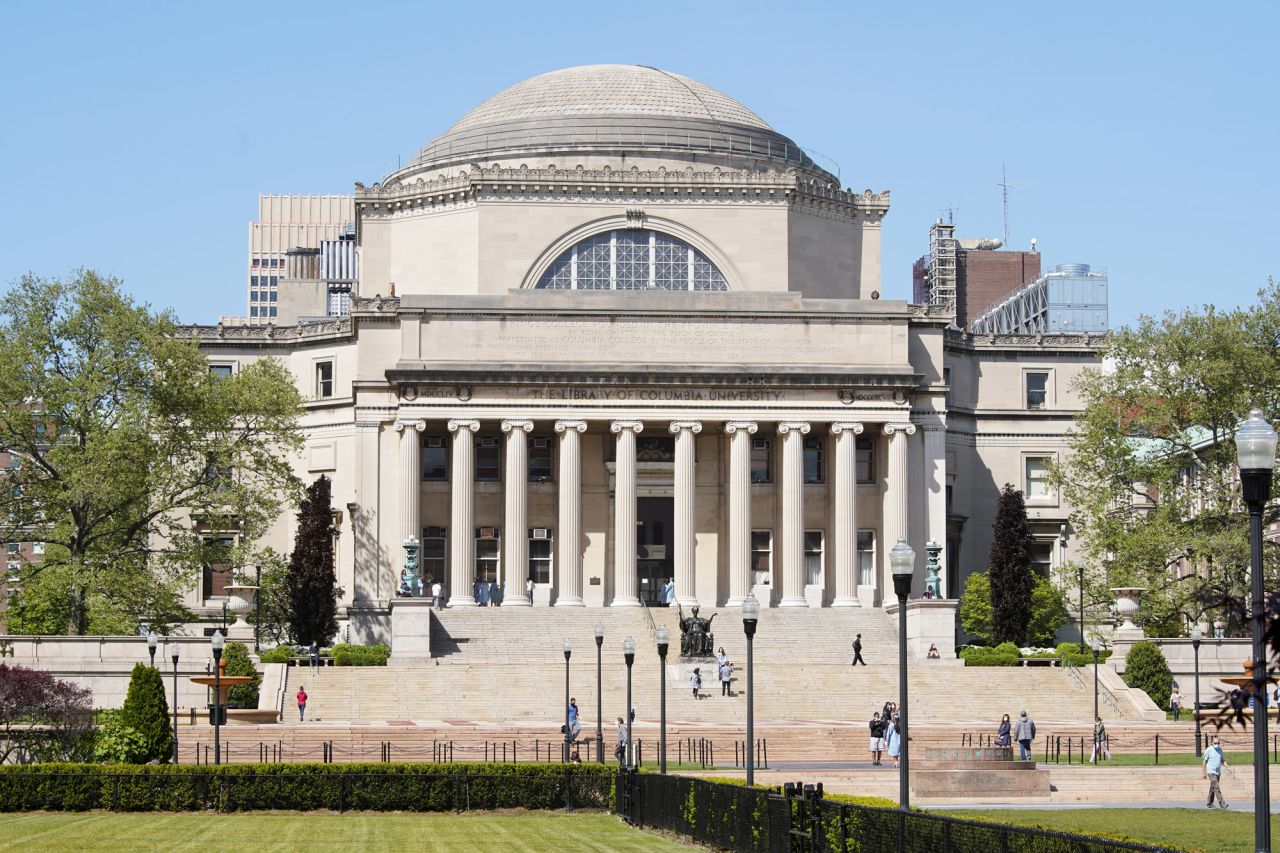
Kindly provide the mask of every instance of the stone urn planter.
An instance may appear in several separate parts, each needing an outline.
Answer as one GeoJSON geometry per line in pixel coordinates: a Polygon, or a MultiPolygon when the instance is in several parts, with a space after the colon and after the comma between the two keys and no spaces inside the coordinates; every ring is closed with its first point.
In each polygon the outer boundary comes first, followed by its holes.
{"type": "Polygon", "coordinates": [[[251,585],[232,584],[225,587],[228,597],[227,608],[236,618],[235,622],[228,627],[227,633],[228,639],[252,639],[254,630],[253,626],[246,622],[246,618],[253,608],[255,600],[259,587],[251,585]]]}
{"type": "Polygon", "coordinates": [[[1141,595],[1145,588],[1114,588],[1110,590],[1115,600],[1116,611],[1122,622],[1118,627],[1118,631],[1140,631],[1134,620],[1140,610],[1141,595]]]}

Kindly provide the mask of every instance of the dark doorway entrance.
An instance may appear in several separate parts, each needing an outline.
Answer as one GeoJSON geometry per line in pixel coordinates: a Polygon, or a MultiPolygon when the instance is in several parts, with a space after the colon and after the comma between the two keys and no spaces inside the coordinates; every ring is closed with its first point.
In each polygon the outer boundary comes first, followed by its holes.
{"type": "Polygon", "coordinates": [[[639,597],[651,606],[661,606],[661,589],[666,580],[673,577],[673,560],[671,544],[673,540],[674,506],[673,497],[639,497],[637,509],[637,577],[639,597]]]}

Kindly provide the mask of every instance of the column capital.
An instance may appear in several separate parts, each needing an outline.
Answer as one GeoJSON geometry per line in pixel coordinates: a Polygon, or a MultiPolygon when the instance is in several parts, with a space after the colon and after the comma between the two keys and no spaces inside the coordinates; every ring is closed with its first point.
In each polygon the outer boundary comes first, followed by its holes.
{"type": "Polygon", "coordinates": [[[566,431],[573,430],[584,434],[587,428],[587,423],[582,420],[556,420],[554,426],[555,433],[565,433],[566,431]]]}
{"type": "Polygon", "coordinates": [[[411,428],[421,433],[425,430],[426,426],[425,420],[419,419],[403,419],[397,418],[394,423],[394,428],[396,432],[401,432],[407,429],[411,428]]]}
{"type": "Polygon", "coordinates": [[[731,435],[742,429],[749,434],[755,434],[758,430],[758,426],[756,422],[752,421],[729,421],[724,424],[724,433],[731,435]]]}
{"type": "Polygon", "coordinates": [[[888,436],[892,435],[899,430],[907,435],[913,435],[917,430],[916,425],[911,423],[885,423],[882,428],[882,433],[888,436]]]}
{"type": "Polygon", "coordinates": [[[854,421],[838,421],[830,424],[830,433],[834,435],[838,435],[844,432],[852,432],[855,436],[864,433],[864,427],[862,423],[854,421]]]}
{"type": "Polygon", "coordinates": [[[643,431],[643,422],[639,421],[629,420],[627,421],[612,421],[610,428],[612,433],[617,434],[625,430],[633,431],[637,435],[643,431]]]}
{"type": "Polygon", "coordinates": [[[468,419],[452,419],[448,421],[447,427],[449,432],[456,432],[463,429],[468,430],[474,433],[479,430],[479,421],[468,419]]]}
{"type": "Polygon", "coordinates": [[[702,431],[702,424],[698,421],[672,421],[669,425],[669,431],[673,434],[677,434],[683,430],[690,430],[696,435],[702,431]]]}
{"type": "Polygon", "coordinates": [[[802,435],[807,435],[811,429],[810,424],[806,422],[796,421],[785,421],[777,424],[777,432],[781,435],[786,435],[793,430],[798,432],[802,435]]]}
{"type": "Polygon", "coordinates": [[[522,430],[527,433],[532,431],[534,425],[531,420],[523,419],[511,419],[501,421],[501,430],[505,433],[510,433],[516,430],[522,430]]]}

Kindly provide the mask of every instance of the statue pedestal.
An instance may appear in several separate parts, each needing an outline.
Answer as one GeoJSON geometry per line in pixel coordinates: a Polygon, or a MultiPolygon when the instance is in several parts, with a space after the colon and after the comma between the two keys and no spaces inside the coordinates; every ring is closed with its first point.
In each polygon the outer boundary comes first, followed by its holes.
{"type": "Polygon", "coordinates": [[[431,661],[430,639],[430,623],[432,602],[430,598],[400,598],[390,601],[391,617],[391,654],[387,666],[427,666],[431,661]]]}
{"type": "MultiPolygon", "coordinates": [[[[909,599],[906,604],[908,654],[915,659],[926,659],[931,645],[936,645],[940,657],[930,663],[936,664],[950,662],[957,663],[955,646],[957,599],[909,599]]],[[[898,616],[898,605],[896,601],[885,607],[886,613],[893,619],[896,631],[898,616]]]]}
{"type": "Polygon", "coordinates": [[[911,787],[913,795],[922,798],[961,798],[993,801],[1012,800],[1048,800],[1051,793],[1049,770],[1037,768],[1035,761],[1021,761],[1014,758],[1014,749],[994,747],[950,750],[925,748],[923,761],[911,769],[911,787]]]}

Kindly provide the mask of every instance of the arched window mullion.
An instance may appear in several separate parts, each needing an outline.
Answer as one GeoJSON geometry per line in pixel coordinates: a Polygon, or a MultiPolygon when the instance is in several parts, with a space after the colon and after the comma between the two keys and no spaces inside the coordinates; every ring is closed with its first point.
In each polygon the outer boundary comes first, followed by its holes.
{"type": "Polygon", "coordinates": [[[536,288],[633,290],[724,291],[728,288],[723,275],[713,262],[694,247],[673,235],[652,229],[615,229],[584,238],[566,249],[549,265],[537,284],[536,288]]]}

